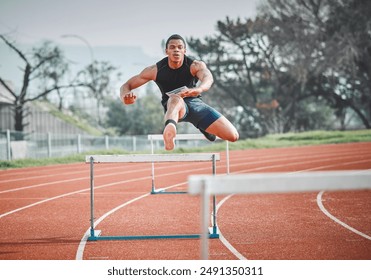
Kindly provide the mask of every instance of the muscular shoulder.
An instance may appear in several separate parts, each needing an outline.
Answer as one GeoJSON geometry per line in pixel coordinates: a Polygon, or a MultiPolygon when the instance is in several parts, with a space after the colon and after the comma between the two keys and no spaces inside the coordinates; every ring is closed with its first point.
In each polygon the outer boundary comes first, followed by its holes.
{"type": "Polygon", "coordinates": [[[140,77],[145,79],[148,80],[155,80],[157,73],[157,66],[155,65],[151,65],[142,70],[141,74],[140,72],[140,77]]]}
{"type": "Polygon", "coordinates": [[[206,64],[202,61],[196,60],[194,60],[191,65],[190,68],[190,72],[191,70],[192,75],[196,75],[199,71],[203,71],[203,70],[207,69],[207,68],[206,64]]]}

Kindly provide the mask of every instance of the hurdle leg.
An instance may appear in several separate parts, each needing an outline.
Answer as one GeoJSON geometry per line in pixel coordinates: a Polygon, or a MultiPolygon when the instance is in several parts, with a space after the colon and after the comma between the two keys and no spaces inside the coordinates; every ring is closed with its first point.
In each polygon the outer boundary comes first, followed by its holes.
{"type": "MultiPolygon", "coordinates": [[[[219,235],[217,225],[216,206],[216,195],[213,195],[213,201],[212,208],[213,206],[212,217],[212,226],[209,230],[209,238],[219,238],[219,235]]],[[[212,158],[212,164],[213,176],[217,175],[216,174],[216,162],[215,155],[213,155],[212,158]]]]}
{"type": "MultiPolygon", "coordinates": [[[[164,189],[160,189],[156,190],[155,185],[155,173],[154,162],[152,162],[152,172],[151,170],[152,183],[151,194],[184,194],[188,193],[184,191],[165,191],[164,189]]],[[[154,149],[153,140],[151,137],[151,154],[154,154],[154,149]]]]}
{"type": "MultiPolygon", "coordinates": [[[[168,191],[163,190],[165,189],[160,189],[156,190],[155,183],[155,164],[153,161],[151,164],[151,185],[152,183],[151,190],[151,194],[185,194],[188,192],[180,191],[174,191],[176,192],[168,191]]],[[[154,147],[153,138],[151,138],[151,154],[154,154],[154,147]]]]}
{"type": "Polygon", "coordinates": [[[93,240],[95,239],[94,224],[94,161],[93,157],[90,157],[90,207],[91,213],[90,222],[91,226],[90,231],[90,239],[93,240]]]}
{"type": "Polygon", "coordinates": [[[210,199],[207,188],[205,183],[203,181],[203,185],[201,191],[201,198],[202,202],[201,207],[201,259],[206,260],[208,259],[208,239],[210,238],[209,227],[208,229],[209,219],[209,199],[210,199]]]}
{"type": "Polygon", "coordinates": [[[227,169],[227,175],[231,174],[230,173],[230,169],[229,156],[229,141],[226,140],[226,153],[227,169]]]}
{"type": "MultiPolygon", "coordinates": [[[[152,187],[151,192],[153,195],[155,192],[155,188],[154,175],[155,177],[154,172],[155,172],[154,167],[154,162],[150,163],[152,164],[151,175],[152,181],[151,179],[152,183],[152,187]]],[[[151,137],[151,154],[154,154],[154,147],[153,140],[151,137]]]]}

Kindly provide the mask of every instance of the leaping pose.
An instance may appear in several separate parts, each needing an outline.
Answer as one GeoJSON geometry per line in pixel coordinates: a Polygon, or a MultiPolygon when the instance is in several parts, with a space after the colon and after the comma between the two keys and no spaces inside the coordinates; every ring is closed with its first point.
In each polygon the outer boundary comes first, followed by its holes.
{"type": "Polygon", "coordinates": [[[210,71],[204,62],[192,59],[185,55],[186,51],[186,44],[184,39],[180,35],[174,34],[167,39],[165,52],[167,56],[154,65],[145,68],[138,74],[132,77],[120,87],[120,96],[122,101],[126,104],[133,104],[137,97],[132,91],[150,81],[154,81],[158,86],[162,94],[162,100],[161,102],[165,112],[165,127],[163,133],[163,137],[166,151],[174,149],[174,140],[176,136],[177,126],[178,122],[190,122],[203,133],[209,141],[215,141],[216,136],[224,140],[234,142],[238,140],[239,135],[236,129],[231,122],[215,109],[203,102],[201,97],[201,93],[209,90],[213,83],[213,77],[210,71]]]}

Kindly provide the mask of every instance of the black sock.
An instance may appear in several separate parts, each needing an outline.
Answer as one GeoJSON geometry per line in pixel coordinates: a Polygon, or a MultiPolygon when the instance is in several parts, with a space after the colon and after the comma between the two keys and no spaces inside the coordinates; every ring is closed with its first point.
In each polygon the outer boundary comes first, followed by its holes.
{"type": "Polygon", "coordinates": [[[177,123],[172,119],[169,119],[165,121],[165,127],[170,123],[174,124],[176,127],[177,123]]]}

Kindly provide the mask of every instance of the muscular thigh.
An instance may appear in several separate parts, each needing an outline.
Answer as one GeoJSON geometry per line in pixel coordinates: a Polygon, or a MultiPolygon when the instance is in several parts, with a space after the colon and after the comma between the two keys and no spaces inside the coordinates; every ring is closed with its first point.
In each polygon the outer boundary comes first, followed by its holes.
{"type": "Polygon", "coordinates": [[[184,101],[181,97],[174,95],[175,96],[171,96],[165,104],[164,106],[165,114],[168,118],[180,120],[186,116],[187,111],[187,107],[184,101]]]}
{"type": "Polygon", "coordinates": [[[187,111],[185,117],[181,120],[192,123],[196,127],[205,130],[213,123],[221,117],[222,115],[217,111],[203,102],[200,98],[185,98],[184,100],[186,105],[187,111]]]}
{"type": "Polygon", "coordinates": [[[238,133],[233,125],[228,119],[223,116],[221,116],[221,117],[211,124],[206,130],[209,133],[216,135],[221,138],[227,140],[234,139],[238,133]]]}

